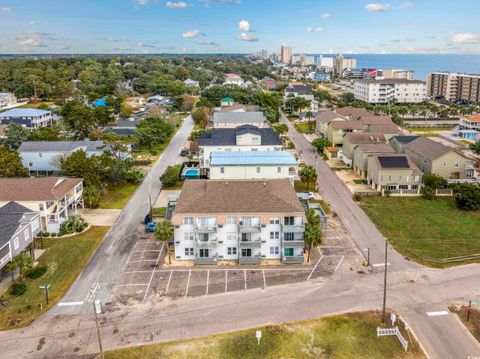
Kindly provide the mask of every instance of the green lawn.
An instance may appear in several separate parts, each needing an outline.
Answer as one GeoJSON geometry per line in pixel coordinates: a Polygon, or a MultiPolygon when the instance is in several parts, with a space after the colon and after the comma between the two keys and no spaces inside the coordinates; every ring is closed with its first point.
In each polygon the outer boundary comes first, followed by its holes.
{"type": "Polygon", "coordinates": [[[428,131],[426,132],[443,131],[450,130],[454,127],[449,126],[449,127],[408,127],[404,127],[407,129],[413,132],[423,132],[428,131]]]}
{"type": "Polygon", "coordinates": [[[341,315],[300,322],[275,325],[201,338],[153,345],[133,347],[108,352],[104,355],[106,359],[131,359],[135,358],[150,359],[158,358],[167,359],[214,359],[218,358],[225,359],[322,358],[335,359],[378,359],[382,358],[397,359],[405,358],[414,359],[426,358],[416,344],[409,346],[409,350],[405,353],[396,337],[391,336],[376,338],[376,327],[380,326],[379,313],[371,312],[341,315]],[[262,330],[262,337],[259,345],[256,339],[256,330],[262,330]]]}
{"type": "Polygon", "coordinates": [[[167,207],[156,207],[158,208],[153,208],[153,212],[152,210],[154,216],[159,216],[157,217],[165,218],[167,210],[167,207]]]}
{"type": "Polygon", "coordinates": [[[480,254],[480,211],[472,212],[467,212],[457,209],[453,198],[437,198],[431,201],[418,197],[401,198],[397,197],[369,197],[363,199],[363,208],[383,234],[389,238],[391,244],[401,253],[419,262],[429,265],[438,267],[449,266],[437,261],[441,259],[449,258],[473,254],[480,254]]]}
{"type": "Polygon", "coordinates": [[[31,102],[27,104],[20,106],[20,108],[37,108],[45,106],[50,107],[55,105],[54,102],[50,101],[40,101],[36,103],[31,102]]]}
{"type": "Polygon", "coordinates": [[[100,204],[99,208],[110,209],[122,209],[126,204],[137,188],[139,184],[126,183],[128,184],[112,184],[108,185],[106,189],[103,190],[100,200],[100,204]]]}
{"type": "Polygon", "coordinates": [[[308,123],[304,123],[294,124],[295,129],[300,133],[307,133],[314,132],[315,130],[315,122],[312,122],[312,123],[311,127],[308,123]]]}
{"type": "MultiPolygon", "coordinates": [[[[44,246],[46,251],[38,260],[40,266],[47,266],[48,270],[42,277],[35,279],[26,278],[24,282],[27,286],[27,291],[22,295],[16,297],[11,295],[8,290],[1,296],[9,305],[0,308],[0,331],[20,326],[25,326],[31,323],[33,319],[58,302],[65,294],[88,261],[92,254],[108,231],[109,227],[92,227],[84,233],[78,235],[61,239],[55,238],[44,239],[44,246]],[[49,283],[49,305],[46,306],[44,291],[37,286],[49,283]]],[[[41,247],[39,240],[36,247],[41,247]]]]}
{"type": "Polygon", "coordinates": [[[300,180],[295,180],[294,183],[294,188],[296,192],[310,191],[315,192],[315,184],[310,183],[310,184],[307,190],[307,183],[300,180]]]}
{"type": "Polygon", "coordinates": [[[355,179],[352,181],[356,184],[360,184],[358,185],[364,184],[364,181],[361,179],[355,179]]]}

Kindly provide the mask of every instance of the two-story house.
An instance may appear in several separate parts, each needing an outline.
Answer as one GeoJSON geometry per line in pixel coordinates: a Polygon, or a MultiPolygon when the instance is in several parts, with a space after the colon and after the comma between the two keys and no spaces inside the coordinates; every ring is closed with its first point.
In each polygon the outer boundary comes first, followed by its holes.
{"type": "Polygon", "coordinates": [[[14,108],[0,113],[0,124],[4,124],[7,125],[13,123],[21,125],[28,128],[35,128],[52,125],[54,118],[52,112],[38,109],[28,108],[14,108]]]}
{"type": "Polygon", "coordinates": [[[41,225],[47,232],[54,233],[59,232],[61,222],[62,224],[72,213],[77,215],[79,207],[83,207],[83,188],[82,179],[78,178],[46,177],[42,178],[30,178],[0,178],[0,207],[13,200],[33,212],[39,212],[42,224],[41,225]]]}
{"type": "Polygon", "coordinates": [[[368,164],[368,159],[372,156],[379,155],[394,154],[395,150],[388,144],[384,143],[366,143],[364,144],[358,144],[355,148],[353,158],[353,163],[352,167],[354,171],[364,178],[367,176],[368,164]]]}
{"type": "Polygon", "coordinates": [[[391,147],[395,150],[396,153],[405,153],[405,146],[406,146],[411,142],[417,139],[419,137],[415,135],[398,135],[400,136],[395,136],[389,139],[388,143],[389,143],[391,147]]]}
{"type": "Polygon", "coordinates": [[[237,112],[234,111],[230,112],[214,112],[213,117],[213,128],[233,128],[238,127],[244,125],[253,125],[260,128],[265,128],[269,127],[267,120],[262,112],[258,111],[254,112],[237,112]]]}
{"type": "Polygon", "coordinates": [[[347,120],[333,111],[329,110],[325,110],[327,111],[321,111],[317,114],[315,118],[316,126],[316,133],[325,137],[327,132],[327,127],[330,122],[337,121],[345,121],[347,120]]]}
{"type": "Polygon", "coordinates": [[[305,219],[304,210],[296,195],[295,190],[288,179],[276,179],[274,180],[227,180],[186,180],[172,217],[174,227],[175,259],[180,262],[200,264],[224,264],[230,262],[242,264],[278,263],[304,263],[304,243],[305,219]]]}
{"type": "Polygon", "coordinates": [[[42,230],[39,213],[23,206],[15,202],[8,202],[0,208],[0,270],[14,257],[24,251],[28,248],[33,249],[31,246],[35,238],[42,230]]]}
{"type": "Polygon", "coordinates": [[[354,151],[357,146],[361,144],[370,144],[387,143],[384,135],[380,133],[353,132],[345,134],[343,141],[343,148],[342,146],[343,154],[347,159],[350,166],[353,162],[354,158],[354,151]]]}
{"type": "Polygon", "coordinates": [[[369,183],[373,189],[380,191],[384,190],[395,191],[401,190],[405,191],[409,190],[413,194],[418,194],[422,183],[422,172],[410,159],[406,154],[386,154],[384,155],[375,155],[368,158],[367,178],[369,183]]]}
{"type": "Polygon", "coordinates": [[[289,151],[257,151],[241,152],[238,151],[234,152],[211,152],[209,164],[209,179],[271,179],[286,178],[293,182],[294,178],[297,174],[298,164],[294,156],[289,151]]]}
{"type": "Polygon", "coordinates": [[[467,179],[473,178],[474,172],[473,160],[467,157],[461,152],[425,137],[419,137],[412,141],[405,146],[405,152],[417,166],[426,175],[435,175],[443,177],[450,180],[467,179]]]}
{"type": "Polygon", "coordinates": [[[347,133],[356,132],[363,132],[363,126],[361,122],[356,120],[342,121],[337,121],[333,120],[328,123],[326,132],[326,136],[325,136],[332,145],[333,146],[342,146],[343,144],[344,137],[347,133]]]}
{"type": "Polygon", "coordinates": [[[270,151],[281,151],[283,147],[282,141],[278,135],[270,128],[260,128],[250,125],[245,125],[234,128],[216,129],[203,133],[199,141],[199,154],[200,164],[202,168],[208,168],[210,163],[210,156],[212,152],[229,152],[270,151]]]}

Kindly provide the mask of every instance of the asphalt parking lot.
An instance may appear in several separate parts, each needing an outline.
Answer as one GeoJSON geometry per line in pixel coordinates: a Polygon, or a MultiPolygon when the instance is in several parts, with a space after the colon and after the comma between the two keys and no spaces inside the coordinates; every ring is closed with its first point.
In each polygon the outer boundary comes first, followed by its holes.
{"type": "Polygon", "coordinates": [[[349,239],[343,232],[341,228],[332,223],[325,232],[322,246],[311,251],[311,264],[307,265],[277,266],[233,266],[219,267],[215,266],[177,267],[164,266],[166,253],[165,244],[154,239],[152,235],[144,235],[139,238],[113,288],[116,298],[121,302],[127,303],[131,301],[143,302],[149,300],[161,300],[167,298],[171,299],[216,294],[243,290],[258,289],[335,275],[351,275],[356,273],[352,267],[362,262],[362,258],[349,239]]]}

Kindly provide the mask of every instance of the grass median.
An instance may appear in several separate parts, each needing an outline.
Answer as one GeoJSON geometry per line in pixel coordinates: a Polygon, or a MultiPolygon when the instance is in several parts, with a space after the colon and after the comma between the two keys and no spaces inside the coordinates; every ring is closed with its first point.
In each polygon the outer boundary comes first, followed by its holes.
{"type": "MultiPolygon", "coordinates": [[[[68,238],[51,238],[43,240],[45,252],[38,259],[38,266],[44,266],[48,268],[44,275],[36,279],[25,278],[23,282],[27,285],[27,290],[23,295],[15,296],[10,294],[8,290],[2,295],[3,306],[0,306],[0,331],[28,325],[38,316],[57,303],[66,293],[104,237],[110,227],[92,227],[85,232],[68,238]],[[46,305],[44,291],[38,287],[50,283],[49,294],[49,305],[46,305]]],[[[39,240],[36,247],[41,247],[39,240]]]]}
{"type": "Polygon", "coordinates": [[[480,211],[468,212],[458,209],[453,198],[437,198],[433,200],[426,200],[420,197],[369,197],[363,199],[363,208],[382,233],[399,252],[420,263],[436,267],[445,267],[457,264],[462,264],[466,262],[442,263],[445,259],[480,253],[480,211]]]}
{"type": "MultiPolygon", "coordinates": [[[[214,359],[218,358],[227,359],[319,358],[340,359],[354,358],[361,359],[377,359],[381,358],[398,359],[416,359],[425,358],[418,345],[410,343],[409,349],[406,353],[396,337],[391,336],[376,338],[376,327],[380,326],[379,313],[373,312],[341,315],[293,323],[274,325],[207,337],[153,345],[133,347],[108,352],[104,355],[106,359],[121,359],[134,358],[151,359],[155,358],[172,359],[203,358],[214,359]],[[256,330],[262,330],[260,344],[256,338],[256,330]]],[[[406,339],[411,342],[407,334],[406,339]]]]}
{"type": "Polygon", "coordinates": [[[106,209],[123,209],[126,204],[139,186],[139,184],[127,183],[123,184],[109,184],[103,191],[100,199],[99,208],[106,209]]]}

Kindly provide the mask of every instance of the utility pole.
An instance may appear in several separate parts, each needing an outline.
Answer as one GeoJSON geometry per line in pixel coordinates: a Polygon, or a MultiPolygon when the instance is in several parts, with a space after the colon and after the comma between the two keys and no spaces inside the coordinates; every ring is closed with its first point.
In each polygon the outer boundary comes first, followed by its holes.
{"type": "Polygon", "coordinates": [[[149,212],[151,220],[153,220],[153,208],[152,203],[151,186],[151,166],[149,166],[147,174],[147,177],[149,189],[149,212]]]}
{"type": "Polygon", "coordinates": [[[93,307],[95,319],[97,334],[99,343],[99,347],[101,359],[104,359],[103,347],[101,339],[99,324],[98,317],[95,305],[95,302],[93,302],[93,307]]]}
{"type": "Polygon", "coordinates": [[[386,237],[385,239],[385,254],[384,273],[384,287],[383,300],[382,319],[382,323],[385,323],[386,317],[386,305],[387,285],[387,259],[388,241],[386,237]]]}

